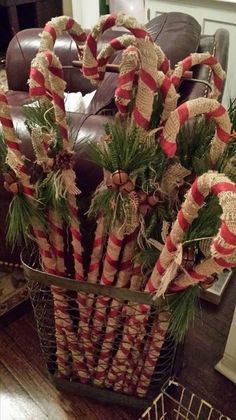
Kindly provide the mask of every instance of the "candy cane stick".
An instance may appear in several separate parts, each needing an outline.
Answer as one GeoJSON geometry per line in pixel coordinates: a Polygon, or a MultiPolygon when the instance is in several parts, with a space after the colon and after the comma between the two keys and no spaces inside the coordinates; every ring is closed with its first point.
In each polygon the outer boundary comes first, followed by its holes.
{"type": "Polygon", "coordinates": [[[179,106],[176,110],[172,112],[165,124],[161,137],[160,145],[167,156],[172,157],[176,152],[177,147],[176,144],[176,138],[181,125],[187,120],[198,115],[205,114],[206,117],[214,119],[216,123],[216,129],[214,137],[211,142],[210,157],[212,164],[215,165],[225,148],[231,136],[231,123],[227,112],[223,106],[213,99],[203,98],[200,98],[191,100],[179,106]]]}
{"type": "MultiPolygon", "coordinates": [[[[179,213],[177,219],[167,240],[145,289],[146,291],[153,292],[159,288],[158,295],[164,294],[168,286],[173,279],[170,275],[166,278],[166,282],[162,281],[163,275],[175,258],[178,244],[182,241],[183,236],[192,220],[197,217],[197,212],[203,204],[203,200],[209,193],[209,183],[211,180],[212,192],[216,191],[216,187],[220,191],[219,195],[220,204],[226,206],[224,200],[229,197],[227,204],[232,210],[235,203],[235,194],[236,186],[231,182],[224,175],[213,172],[209,172],[209,174],[202,175],[199,179],[200,185],[199,190],[196,192],[196,181],[187,196],[193,194],[196,200],[188,203],[187,199],[179,213]],[[224,198],[221,200],[221,192],[224,198]],[[197,197],[200,190],[201,195],[197,197]]],[[[149,308],[143,305],[137,310],[138,314],[130,318],[125,327],[122,342],[114,359],[109,374],[110,380],[115,382],[116,375],[120,372],[124,373],[125,369],[122,365],[122,360],[129,355],[130,351],[135,345],[136,341],[135,337],[139,334],[139,341],[142,334],[140,330],[144,326],[147,321],[147,315],[149,308]]],[[[214,258],[211,264],[205,262],[200,268],[196,266],[196,270],[190,273],[195,279],[202,280],[208,275],[215,271],[219,272],[222,268],[232,264],[224,259],[225,253],[214,258]],[[210,267],[214,270],[209,272],[210,267]]],[[[225,242],[221,245],[222,239],[219,232],[217,238],[213,241],[216,249],[231,253],[235,251],[234,240],[234,236],[230,237],[231,242],[229,248],[225,242]]],[[[234,231],[232,225],[229,236],[234,231]]],[[[176,275],[176,269],[172,274],[176,275]]],[[[230,216],[227,214],[227,221],[230,216]]],[[[225,230],[225,224],[222,224],[225,230]]],[[[184,286],[180,284],[179,288],[184,286]]]]}
{"type": "MultiPolygon", "coordinates": [[[[95,378],[94,383],[97,385],[102,385],[105,379],[107,370],[108,369],[116,333],[120,322],[120,316],[121,318],[123,304],[117,300],[113,299],[110,306],[110,310],[107,322],[107,325],[102,346],[97,367],[95,374],[95,378]]],[[[117,279],[116,287],[128,287],[133,265],[132,259],[133,259],[135,250],[137,234],[135,232],[125,239],[125,242],[117,279]]]]}
{"type": "Polygon", "coordinates": [[[145,346],[144,350],[145,362],[142,363],[141,374],[139,371],[134,373],[134,377],[138,374],[140,376],[137,387],[136,392],[139,397],[144,397],[146,394],[153,374],[163,345],[165,341],[166,333],[169,325],[170,313],[162,310],[158,315],[154,322],[152,329],[148,338],[147,346],[145,346]]]}
{"type": "MultiPolygon", "coordinates": [[[[217,234],[212,240],[211,251],[212,257],[205,260],[188,273],[189,277],[186,282],[186,275],[181,277],[181,279],[174,282],[178,290],[203,281],[214,273],[218,273],[227,267],[235,265],[236,257],[236,217],[234,217],[234,211],[236,203],[236,185],[223,174],[216,172],[210,171],[196,179],[187,194],[185,200],[169,235],[148,283],[145,289],[150,292],[157,290],[157,296],[163,294],[173,279],[170,275],[165,282],[163,276],[173,260],[178,245],[182,243],[184,235],[195,218],[197,217],[199,209],[204,205],[205,198],[210,194],[216,195],[222,208],[221,225],[217,234]]],[[[155,335],[153,335],[148,354],[143,367],[137,390],[138,396],[145,396],[156,364],[158,354],[155,341],[155,335]]]]}
{"type": "MultiPolygon", "coordinates": [[[[130,46],[137,47],[137,38],[132,35],[126,35],[126,34],[112,40],[107,44],[105,44],[98,55],[97,59],[98,67],[98,72],[99,76],[98,81],[102,81],[104,78],[106,70],[106,65],[112,55],[116,52],[127,48],[130,46]]],[[[158,65],[157,69],[161,71],[169,77],[171,73],[168,60],[161,48],[158,45],[154,44],[155,51],[158,59],[158,65]]]]}
{"type": "MultiPolygon", "coordinates": [[[[121,376],[118,372],[115,382],[109,380],[109,375],[106,379],[105,383],[108,388],[114,386],[115,391],[121,391],[125,393],[130,393],[130,385],[132,381],[133,383],[134,368],[141,356],[138,346],[132,351],[131,350],[129,357],[125,360],[123,360],[123,364],[127,366],[124,373],[122,372],[121,376]]],[[[143,280],[143,277],[140,263],[137,260],[134,264],[132,271],[132,275],[130,281],[130,290],[140,291],[143,280]]],[[[124,306],[124,310],[126,309],[124,306]]]]}
{"type": "Polygon", "coordinates": [[[133,89],[134,85],[136,71],[140,68],[140,56],[139,51],[135,46],[130,46],[123,52],[120,67],[120,71],[117,83],[117,87],[115,91],[115,102],[118,110],[120,114],[124,116],[128,113],[128,106],[131,102],[133,89]]]}
{"type": "Polygon", "coordinates": [[[81,27],[76,21],[70,17],[65,16],[56,17],[51,19],[45,26],[41,35],[41,39],[40,43],[39,52],[48,50],[53,51],[54,45],[57,38],[59,36],[64,32],[68,32],[71,36],[75,42],[77,46],[79,54],[81,54],[81,49],[80,44],[85,42],[86,38],[86,34],[81,27]]]}
{"type": "MultiPolygon", "coordinates": [[[[235,230],[233,213],[232,209],[235,204],[236,194],[236,186],[225,175],[213,171],[209,171],[196,179],[187,194],[185,200],[169,235],[166,240],[165,245],[155,266],[149,281],[145,289],[150,292],[158,290],[158,295],[163,294],[170,283],[173,279],[167,278],[165,285],[162,279],[166,270],[173,261],[176,255],[178,245],[182,243],[183,237],[193,220],[197,217],[199,209],[203,206],[204,200],[210,192],[217,195],[223,211],[221,218],[221,226],[217,236],[212,240],[211,252],[214,257],[212,260],[212,269],[217,268],[214,263],[221,262],[235,251],[236,243],[234,245],[234,236],[235,230]]],[[[196,280],[202,281],[208,275],[214,273],[214,270],[206,274],[205,270],[206,259],[198,279],[198,274],[194,270],[190,272],[190,277],[196,280]]]]}
{"type": "MultiPolygon", "coordinates": [[[[29,200],[33,200],[35,192],[33,187],[30,183],[30,178],[24,165],[24,157],[21,152],[20,148],[21,142],[16,136],[10,114],[6,97],[1,91],[0,96],[0,119],[2,124],[4,136],[10,155],[9,154],[8,164],[12,163],[13,170],[16,171],[18,177],[22,183],[24,193],[29,200]]],[[[66,305],[60,289],[52,286],[52,291],[55,310],[55,324],[56,334],[57,354],[58,370],[61,375],[66,376],[70,373],[69,364],[69,354],[67,348],[67,343],[66,332],[69,336],[72,334],[67,332],[70,327],[70,321],[67,313],[65,309],[66,305]]],[[[39,220],[33,220],[32,225],[33,232],[37,243],[38,244],[43,267],[45,271],[51,274],[55,274],[57,273],[55,260],[54,260],[52,251],[47,239],[44,229],[39,220]]],[[[72,341],[71,336],[68,340],[72,341]]]]}
{"type": "MultiPolygon", "coordinates": [[[[42,53],[38,53],[36,57],[33,61],[33,67],[43,69],[43,79],[47,81],[53,101],[55,114],[55,119],[61,133],[63,145],[63,151],[66,156],[70,157],[70,145],[68,139],[68,130],[63,97],[65,86],[60,62],[53,53],[46,51],[42,53]]],[[[75,185],[75,174],[69,162],[68,169],[62,168],[61,173],[63,177],[64,184],[64,188],[67,193],[68,203],[68,207],[70,218],[70,228],[72,236],[72,243],[74,251],[75,273],[76,279],[82,281],[84,278],[83,274],[82,253],[81,239],[80,230],[77,218],[78,210],[75,195],[78,191],[75,185]]],[[[53,210],[49,213],[50,219],[50,225],[53,227],[54,233],[51,237],[54,243],[54,249],[56,250],[57,264],[62,267],[61,260],[64,260],[64,247],[62,221],[53,210]]],[[[84,307],[86,299],[83,293],[78,293],[78,299],[80,310],[80,331],[83,325],[87,320],[84,314],[84,307]]],[[[83,379],[84,383],[88,381],[88,378],[82,354],[78,353],[78,358],[80,359],[79,374],[83,379]]],[[[33,90],[35,86],[35,78],[29,81],[33,90]]],[[[38,79],[36,83],[40,84],[38,79]]]]}
{"type": "Polygon", "coordinates": [[[139,82],[136,99],[136,104],[133,111],[133,118],[136,124],[140,127],[147,129],[149,124],[153,103],[156,86],[155,76],[158,65],[158,60],[153,41],[145,28],[141,25],[133,18],[128,17],[122,14],[112,15],[102,17],[87,38],[83,58],[83,74],[88,78],[95,81],[99,80],[99,74],[97,56],[97,42],[99,35],[112,26],[123,26],[130,30],[137,39],[137,47],[140,51],[141,55],[141,66],[142,70],[140,74],[139,82]]]}
{"type": "Polygon", "coordinates": [[[203,53],[194,53],[187,57],[182,61],[178,63],[171,77],[172,82],[177,88],[181,81],[181,77],[183,76],[184,72],[189,70],[192,67],[199,64],[206,65],[210,66],[212,70],[213,76],[213,82],[212,91],[210,95],[211,99],[217,99],[221,95],[225,77],[225,73],[217,59],[208,52],[203,53]]]}
{"type": "MultiPolygon", "coordinates": [[[[105,285],[113,285],[118,268],[118,263],[123,243],[124,238],[124,234],[121,230],[118,224],[109,235],[107,246],[106,254],[105,256],[102,275],[100,280],[100,284],[105,285]]],[[[99,341],[106,317],[107,306],[109,302],[110,298],[108,297],[98,297],[96,303],[96,308],[93,319],[93,327],[91,333],[91,337],[92,343],[96,344],[99,341]]]]}
{"type": "MultiPolygon", "coordinates": [[[[135,46],[135,42],[133,40],[133,44],[126,48],[122,55],[122,59],[120,65],[120,73],[118,78],[117,87],[115,93],[115,101],[120,114],[124,115],[128,113],[128,106],[132,98],[132,91],[134,83],[136,71],[140,68],[141,62],[142,52],[135,46]]],[[[161,70],[156,73],[156,88],[160,90],[162,94],[164,102],[163,112],[162,114],[161,121],[165,121],[169,116],[172,111],[176,109],[178,97],[174,86],[169,79],[161,70]]],[[[144,75],[141,68],[140,73],[140,78],[144,77],[144,75]]],[[[157,52],[157,46],[153,49],[157,52]]],[[[149,115],[148,118],[150,120],[151,115],[149,115]]]]}
{"type": "MultiPolygon", "coordinates": [[[[111,28],[114,26],[122,26],[130,30],[131,33],[137,38],[137,42],[142,39],[148,38],[151,43],[151,38],[145,27],[141,25],[135,19],[120,13],[116,15],[106,15],[101,17],[98,22],[93,28],[87,38],[86,41],[83,57],[83,72],[85,77],[95,81],[99,79],[99,72],[97,56],[97,42],[99,38],[106,30],[111,28]]],[[[116,46],[113,47],[116,48],[116,46]]]]}

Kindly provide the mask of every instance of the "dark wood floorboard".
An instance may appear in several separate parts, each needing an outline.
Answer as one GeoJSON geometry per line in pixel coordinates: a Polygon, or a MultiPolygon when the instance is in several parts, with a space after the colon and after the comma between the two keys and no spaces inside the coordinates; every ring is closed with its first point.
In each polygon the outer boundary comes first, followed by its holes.
{"type": "MultiPolygon", "coordinates": [[[[134,410],[115,406],[100,404],[90,399],[57,391],[48,379],[39,345],[35,324],[32,312],[28,312],[17,320],[10,323],[6,326],[1,326],[0,331],[0,394],[1,420],[83,420],[133,420],[138,418],[138,412],[134,410]]],[[[214,370],[214,366],[219,360],[223,353],[236,301],[236,282],[234,279],[227,289],[221,305],[217,307],[203,301],[201,315],[197,318],[194,329],[190,330],[186,340],[184,359],[184,366],[180,375],[180,381],[201,397],[207,400],[225,414],[236,420],[236,387],[229,381],[214,370]]]]}

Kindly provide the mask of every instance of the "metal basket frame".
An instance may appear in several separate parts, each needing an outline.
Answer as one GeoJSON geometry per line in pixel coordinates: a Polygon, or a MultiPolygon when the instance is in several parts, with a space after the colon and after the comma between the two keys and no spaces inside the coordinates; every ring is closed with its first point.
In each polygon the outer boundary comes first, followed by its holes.
{"type": "Polygon", "coordinates": [[[194,393],[190,392],[186,387],[181,384],[173,377],[164,384],[161,391],[153,401],[151,405],[146,409],[139,419],[140,420],[217,420],[231,420],[230,418],[224,415],[205,400],[200,398],[194,393]]]}
{"type": "MultiPolygon", "coordinates": [[[[42,326],[47,330],[47,334],[51,334],[49,324],[44,326],[38,318],[37,310],[39,310],[40,303],[33,298],[32,287],[44,287],[57,286],[68,291],[81,292],[88,294],[100,295],[120,300],[124,302],[131,301],[135,304],[145,304],[155,308],[164,308],[166,302],[161,299],[154,301],[149,292],[143,292],[133,291],[112,286],[106,286],[98,284],[92,284],[80,282],[67,278],[48,274],[32,267],[31,263],[26,263],[27,258],[23,256],[22,261],[25,277],[27,281],[30,293],[30,296],[36,320],[41,349],[48,365],[47,355],[45,351],[45,344],[42,340],[42,326]]],[[[171,363],[166,374],[161,378],[158,386],[152,386],[151,390],[144,399],[136,396],[128,395],[98,386],[87,384],[85,385],[77,381],[70,380],[59,378],[52,374],[49,368],[49,375],[50,379],[58,389],[83,395],[89,396],[102,402],[120,404],[133,407],[138,408],[143,410],[152,401],[154,396],[158,392],[165,381],[172,375],[176,375],[181,363],[182,347],[173,343],[169,350],[172,354],[171,359],[171,363]]]]}

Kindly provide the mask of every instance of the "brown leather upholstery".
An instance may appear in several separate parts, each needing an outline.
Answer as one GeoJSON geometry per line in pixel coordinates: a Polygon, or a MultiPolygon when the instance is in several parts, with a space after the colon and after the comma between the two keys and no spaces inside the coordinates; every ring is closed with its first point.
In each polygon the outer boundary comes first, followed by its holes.
{"type": "MultiPolygon", "coordinates": [[[[20,31],[14,36],[9,45],[6,56],[6,67],[9,89],[15,91],[28,91],[27,81],[29,77],[30,65],[32,60],[35,56],[39,47],[40,41],[39,35],[42,31],[42,28],[33,28],[20,31]],[[19,67],[20,63],[20,71],[16,71],[19,67]]],[[[74,92],[78,91],[78,84],[80,91],[84,94],[93,91],[94,88],[87,79],[82,76],[81,71],[71,66],[73,60],[77,60],[78,58],[77,48],[75,43],[69,35],[65,34],[56,40],[55,47],[55,53],[60,59],[63,66],[69,66],[69,69],[64,69],[64,75],[67,82],[67,90],[70,92],[74,92]]]]}
{"type": "MultiPolygon", "coordinates": [[[[147,27],[154,40],[159,44],[170,59],[172,67],[180,60],[192,52],[209,50],[215,53],[225,70],[227,67],[227,57],[229,40],[227,31],[220,30],[213,36],[200,36],[200,27],[196,20],[190,16],[179,13],[169,13],[157,17],[148,23],[147,27]]],[[[76,140],[75,145],[76,158],[75,167],[77,173],[79,186],[84,194],[91,193],[102,178],[102,171],[93,164],[87,160],[86,142],[88,138],[98,139],[104,131],[104,125],[109,118],[98,114],[107,107],[112,108],[117,75],[107,74],[103,83],[99,86],[86,115],[75,113],[70,115],[71,122],[76,140]]],[[[39,36],[40,29],[28,29],[18,33],[12,40],[7,51],[7,74],[10,92],[8,94],[9,102],[12,107],[12,112],[16,128],[23,143],[23,151],[27,157],[32,157],[33,153],[29,138],[24,125],[24,121],[20,105],[27,102],[29,98],[27,92],[27,81],[29,74],[30,63],[36,52],[39,45],[39,36]]],[[[3,223],[0,224],[0,260],[19,262],[19,250],[12,256],[5,243],[5,220],[11,197],[3,188],[0,179],[0,204],[3,223]]],[[[75,44],[68,35],[64,35],[56,41],[55,51],[64,66],[71,66],[72,60],[77,59],[77,52],[75,44]]],[[[85,80],[78,68],[64,69],[67,83],[67,91],[80,91],[84,94],[92,91],[94,88],[89,81],[85,80]]],[[[182,83],[180,90],[181,98],[189,99],[204,95],[205,85],[188,81],[182,83]]],[[[197,66],[194,70],[194,76],[205,80],[209,80],[209,69],[204,66],[197,66]]],[[[104,35],[102,42],[106,42],[117,36],[121,36],[122,32],[112,31],[107,31],[104,35]]],[[[120,59],[118,54],[113,60],[118,63],[120,59]]],[[[99,41],[98,50],[102,47],[99,41]]]]}

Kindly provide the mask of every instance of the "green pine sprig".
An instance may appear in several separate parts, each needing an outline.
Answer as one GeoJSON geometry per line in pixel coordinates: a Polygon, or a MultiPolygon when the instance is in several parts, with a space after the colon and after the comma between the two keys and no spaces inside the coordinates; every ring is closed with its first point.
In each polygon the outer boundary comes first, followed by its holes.
{"type": "Polygon", "coordinates": [[[171,314],[169,327],[168,332],[173,339],[178,343],[183,342],[185,335],[189,328],[194,325],[194,321],[199,309],[199,286],[191,286],[185,290],[168,296],[167,300],[169,308],[171,314]]]}
{"type": "Polygon", "coordinates": [[[215,236],[219,228],[220,224],[220,217],[222,213],[222,210],[218,202],[218,198],[214,196],[210,196],[206,201],[206,204],[199,211],[198,216],[193,222],[188,231],[184,240],[189,241],[194,241],[196,239],[215,236]]]}
{"type": "Polygon", "coordinates": [[[229,113],[230,120],[232,124],[232,132],[235,131],[236,131],[236,98],[232,99],[233,98],[230,98],[230,102],[228,110],[228,115],[229,113]]]}
{"type": "Polygon", "coordinates": [[[209,155],[211,139],[213,138],[214,134],[215,126],[214,122],[210,121],[206,121],[206,119],[202,117],[196,117],[185,124],[181,129],[177,137],[177,154],[179,157],[181,164],[188,169],[194,172],[198,176],[209,170],[209,155]]]}
{"type": "Polygon", "coordinates": [[[45,227],[46,224],[40,202],[29,198],[25,194],[19,193],[13,197],[10,205],[8,214],[7,219],[7,233],[6,238],[9,245],[14,249],[16,245],[21,246],[26,246],[32,238],[31,231],[32,226],[38,221],[45,227]]]}
{"type": "Polygon", "coordinates": [[[6,172],[9,168],[7,164],[6,165],[7,148],[6,144],[3,136],[1,132],[0,134],[0,172],[6,172]]]}
{"type": "Polygon", "coordinates": [[[51,171],[48,175],[37,184],[37,194],[38,198],[42,204],[45,209],[51,209],[55,211],[65,222],[69,222],[68,217],[69,217],[68,212],[67,200],[66,196],[62,195],[58,195],[58,192],[56,188],[57,182],[57,178],[60,173],[51,171]]]}
{"type": "Polygon", "coordinates": [[[149,147],[143,142],[142,142],[140,130],[134,126],[130,127],[129,123],[120,123],[116,122],[115,124],[110,124],[107,130],[111,136],[111,140],[108,140],[105,145],[91,142],[89,144],[89,151],[90,159],[99,166],[107,170],[112,173],[119,169],[119,170],[123,170],[131,176],[137,175],[143,172],[145,168],[149,165],[152,160],[154,155],[154,151],[153,147],[149,147]]]}

